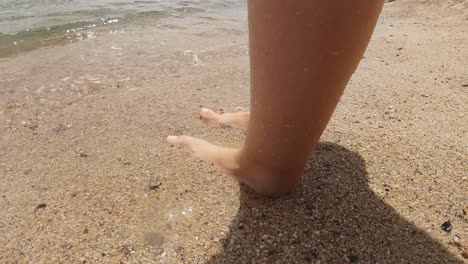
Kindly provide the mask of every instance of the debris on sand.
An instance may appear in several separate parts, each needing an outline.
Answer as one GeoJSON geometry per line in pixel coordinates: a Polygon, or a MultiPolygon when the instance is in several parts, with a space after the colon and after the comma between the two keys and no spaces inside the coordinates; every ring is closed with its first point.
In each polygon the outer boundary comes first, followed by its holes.
{"type": "Polygon", "coordinates": [[[47,208],[48,205],[46,203],[42,203],[38,205],[37,206],[34,211],[35,212],[39,210],[47,208]]]}
{"type": "Polygon", "coordinates": [[[449,220],[445,221],[441,226],[441,229],[448,233],[450,233],[452,230],[452,225],[450,221],[449,220]]]}

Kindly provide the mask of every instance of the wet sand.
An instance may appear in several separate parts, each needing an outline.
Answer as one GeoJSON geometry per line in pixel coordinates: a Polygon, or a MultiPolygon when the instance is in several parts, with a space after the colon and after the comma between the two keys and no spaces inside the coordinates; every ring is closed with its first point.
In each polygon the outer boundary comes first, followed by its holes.
{"type": "Polygon", "coordinates": [[[190,19],[169,18],[156,25],[133,25],[72,44],[39,49],[14,57],[0,59],[0,234],[0,263],[464,263],[468,255],[468,224],[467,113],[468,5],[464,0],[441,5],[426,1],[395,1],[386,4],[380,24],[363,59],[305,171],[301,186],[292,194],[275,199],[262,197],[224,176],[209,164],[191,157],[189,152],[169,146],[163,141],[168,134],[190,134],[224,146],[240,146],[244,137],[243,131],[203,124],[198,119],[198,110],[203,107],[233,111],[238,106],[249,107],[249,81],[246,21],[244,17],[193,14],[190,19]],[[440,225],[450,220],[451,232],[444,231],[440,225]]]}

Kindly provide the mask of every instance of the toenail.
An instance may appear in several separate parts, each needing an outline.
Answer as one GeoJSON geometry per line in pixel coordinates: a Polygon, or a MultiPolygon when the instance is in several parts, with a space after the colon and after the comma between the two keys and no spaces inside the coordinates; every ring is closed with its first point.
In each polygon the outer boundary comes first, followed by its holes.
{"type": "Polygon", "coordinates": [[[168,136],[166,140],[168,143],[173,144],[177,143],[178,136],[177,138],[177,136],[168,136]]]}

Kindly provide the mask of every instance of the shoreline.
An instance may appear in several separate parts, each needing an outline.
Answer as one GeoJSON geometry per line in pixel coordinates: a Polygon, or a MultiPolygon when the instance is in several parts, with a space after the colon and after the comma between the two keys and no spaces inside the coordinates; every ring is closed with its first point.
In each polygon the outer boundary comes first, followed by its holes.
{"type": "MultiPolygon", "coordinates": [[[[223,7],[219,5],[216,9],[212,2],[212,4],[205,3],[205,5],[200,5],[190,6],[186,4],[179,5],[175,4],[171,7],[162,5],[160,10],[131,11],[129,10],[125,13],[117,14],[115,10],[111,16],[102,11],[94,10],[87,10],[93,14],[91,17],[77,18],[71,20],[65,16],[62,24],[50,24],[43,22],[39,22],[37,26],[29,28],[19,28],[15,31],[9,31],[8,27],[4,26],[5,33],[0,30],[0,59],[23,54],[26,52],[41,48],[67,44],[88,39],[92,39],[97,36],[131,27],[141,27],[147,24],[155,25],[166,19],[189,19],[194,16],[204,16],[209,17],[215,14],[232,16],[237,13],[242,13],[243,8],[233,3],[223,7]],[[101,12],[101,16],[97,15],[101,12]]],[[[78,14],[82,13],[86,13],[86,10],[77,10],[67,15],[72,16],[74,12],[78,14]]],[[[53,13],[44,16],[46,17],[55,15],[57,14],[53,13]]]]}

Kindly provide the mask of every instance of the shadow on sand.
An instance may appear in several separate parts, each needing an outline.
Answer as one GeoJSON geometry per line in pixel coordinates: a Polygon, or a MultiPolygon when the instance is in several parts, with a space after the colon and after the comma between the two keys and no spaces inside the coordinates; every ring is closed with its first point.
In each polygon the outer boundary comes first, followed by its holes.
{"type": "Polygon", "coordinates": [[[292,194],[278,198],[265,198],[254,193],[242,185],[239,213],[230,226],[230,232],[224,244],[223,252],[212,258],[208,263],[461,263],[461,260],[447,252],[441,245],[415,226],[397,214],[395,210],[384,202],[369,188],[365,162],[360,155],[333,143],[320,143],[317,148],[314,157],[309,160],[301,187],[292,194]]]}

